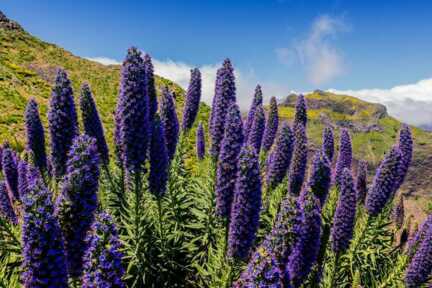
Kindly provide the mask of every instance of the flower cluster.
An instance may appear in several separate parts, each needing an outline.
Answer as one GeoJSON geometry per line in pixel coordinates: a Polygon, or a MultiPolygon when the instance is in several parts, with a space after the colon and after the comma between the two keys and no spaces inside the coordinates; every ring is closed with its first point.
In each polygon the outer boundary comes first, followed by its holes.
{"type": "Polygon", "coordinates": [[[2,217],[4,217],[14,224],[17,224],[17,217],[15,213],[10,199],[7,190],[6,184],[3,180],[0,183],[0,213],[2,217]]]}
{"type": "Polygon", "coordinates": [[[186,96],[185,104],[183,114],[182,129],[185,130],[189,129],[192,127],[198,113],[201,96],[201,74],[198,68],[196,68],[191,70],[191,77],[186,96]]]}
{"type": "Polygon", "coordinates": [[[216,211],[219,216],[229,217],[234,192],[236,177],[238,170],[238,160],[240,151],[243,144],[243,127],[239,108],[236,104],[232,104],[229,108],[227,116],[227,120],[225,130],[224,137],[221,144],[221,149],[217,164],[216,189],[216,211]]]}
{"type": "Polygon", "coordinates": [[[271,189],[276,187],[277,185],[281,183],[283,179],[287,174],[291,161],[294,143],[294,137],[292,132],[287,122],[283,122],[282,126],[278,133],[275,144],[272,149],[268,158],[267,162],[266,181],[267,187],[271,189]]]}
{"type": "Polygon", "coordinates": [[[273,144],[276,135],[278,130],[279,119],[278,114],[278,109],[277,102],[275,97],[272,97],[270,101],[270,109],[268,114],[267,123],[265,126],[265,130],[262,143],[263,149],[265,152],[269,151],[273,144]]]}
{"type": "Polygon", "coordinates": [[[200,122],[197,129],[196,134],[196,150],[197,158],[201,160],[204,158],[205,154],[205,134],[203,126],[201,122],[200,122]]]}
{"type": "Polygon", "coordinates": [[[91,233],[89,233],[86,239],[86,245],[88,248],[84,256],[84,260],[82,282],[83,282],[82,287],[85,288],[112,287],[121,288],[125,287],[122,279],[124,272],[121,261],[123,255],[120,251],[121,249],[121,245],[116,227],[113,223],[113,219],[105,212],[100,212],[95,216],[95,220],[91,227],[91,233]]]}
{"type": "Polygon", "coordinates": [[[295,141],[294,148],[292,163],[289,175],[289,192],[293,195],[299,195],[300,191],[301,191],[305,175],[307,163],[307,152],[308,154],[307,140],[305,127],[299,122],[294,128],[295,141]]]}
{"type": "Polygon", "coordinates": [[[259,217],[261,206],[261,183],[258,159],[255,149],[250,146],[244,146],[239,157],[239,169],[235,187],[234,197],[231,210],[228,243],[228,249],[227,253],[230,258],[243,259],[247,258],[255,238],[259,223],[259,217]]]}
{"type": "Polygon", "coordinates": [[[339,152],[336,164],[334,175],[334,181],[337,187],[341,186],[340,185],[340,178],[342,177],[342,173],[345,168],[351,169],[352,161],[352,149],[351,138],[347,129],[342,129],[341,132],[340,137],[339,152]]]}
{"type": "Polygon", "coordinates": [[[175,153],[178,140],[179,136],[179,125],[177,116],[175,108],[175,105],[172,92],[166,86],[163,90],[160,111],[160,116],[163,127],[164,127],[165,141],[166,146],[169,159],[173,159],[175,153]]]}
{"type": "Polygon", "coordinates": [[[402,193],[399,198],[399,200],[393,209],[392,214],[392,218],[393,222],[396,227],[396,228],[401,229],[403,225],[404,221],[404,201],[402,193]]]}
{"type": "Polygon", "coordinates": [[[419,287],[428,280],[429,276],[432,271],[432,229],[430,226],[425,233],[424,239],[420,244],[411,261],[407,269],[405,277],[405,284],[407,288],[412,288],[419,287]]]}
{"type": "Polygon", "coordinates": [[[401,154],[401,162],[399,168],[399,177],[395,184],[395,191],[397,191],[402,184],[405,179],[407,172],[412,160],[413,146],[413,141],[412,137],[411,130],[408,125],[403,125],[399,133],[398,146],[400,150],[401,154]]]}
{"type": "Polygon", "coordinates": [[[32,151],[34,159],[34,163],[39,169],[43,170],[47,168],[47,160],[45,148],[45,140],[44,129],[40,118],[37,101],[32,97],[27,104],[24,116],[27,137],[27,141],[26,145],[28,150],[32,151]]]}
{"type": "Polygon", "coordinates": [[[258,155],[260,153],[265,127],[265,117],[264,110],[262,105],[258,105],[256,108],[251,128],[248,134],[247,139],[248,144],[256,149],[258,155]]]}
{"type": "Polygon", "coordinates": [[[244,130],[246,140],[251,129],[254,119],[255,115],[256,107],[262,105],[263,103],[263,99],[262,90],[260,85],[257,85],[255,89],[254,97],[249,110],[247,118],[244,124],[244,130]]]}
{"type": "Polygon", "coordinates": [[[356,181],[355,185],[357,194],[357,199],[358,203],[364,203],[366,197],[367,191],[367,175],[368,171],[367,162],[363,160],[362,160],[358,162],[357,169],[356,181]]]}
{"type": "Polygon", "coordinates": [[[150,192],[159,198],[165,194],[168,177],[168,172],[169,160],[167,150],[165,143],[165,137],[164,128],[161,122],[158,114],[155,114],[152,124],[153,126],[151,135],[152,135],[151,143],[150,148],[150,163],[149,186],[150,192]]]}
{"type": "Polygon", "coordinates": [[[328,126],[324,129],[322,137],[322,150],[326,155],[330,163],[333,161],[334,151],[334,140],[333,129],[330,127],[328,126]]]}
{"type": "Polygon", "coordinates": [[[17,157],[14,151],[10,148],[4,148],[2,155],[2,164],[3,172],[6,182],[7,190],[11,201],[19,200],[18,183],[18,176],[17,157]]]}
{"type": "Polygon", "coordinates": [[[301,94],[297,97],[297,100],[295,108],[294,127],[295,130],[296,126],[300,124],[306,128],[307,122],[307,109],[305,97],[301,94]]]}
{"type": "Polygon", "coordinates": [[[101,159],[104,163],[108,163],[109,159],[108,147],[105,138],[103,128],[96,106],[95,102],[88,83],[84,83],[81,88],[80,103],[81,114],[85,133],[86,134],[96,139],[97,148],[101,159]]]}
{"type": "Polygon", "coordinates": [[[75,138],[69,154],[67,165],[67,172],[62,184],[61,195],[58,197],[56,205],[56,213],[58,216],[63,233],[65,244],[65,249],[68,265],[68,271],[70,275],[76,277],[80,276],[82,267],[82,258],[86,247],[84,241],[86,235],[94,218],[94,213],[97,207],[97,198],[99,174],[99,160],[96,143],[95,139],[85,135],[75,138]]]}
{"type": "Polygon", "coordinates": [[[53,88],[49,105],[48,118],[50,136],[51,142],[50,141],[51,155],[50,160],[54,175],[58,178],[64,175],[66,167],[67,156],[74,137],[79,134],[78,127],[77,116],[71,83],[66,73],[63,69],[59,69],[56,77],[55,84],[53,88]]]}
{"type": "Polygon", "coordinates": [[[158,107],[157,96],[154,75],[154,68],[152,62],[151,56],[149,54],[145,54],[143,57],[144,67],[146,82],[146,91],[148,96],[149,106],[149,119],[153,119],[154,116],[157,111],[158,107]]]}
{"type": "Polygon", "coordinates": [[[309,177],[308,186],[310,190],[320,201],[320,205],[323,206],[325,202],[330,188],[331,180],[331,169],[329,161],[327,157],[323,151],[316,151],[312,164],[309,177]]]}

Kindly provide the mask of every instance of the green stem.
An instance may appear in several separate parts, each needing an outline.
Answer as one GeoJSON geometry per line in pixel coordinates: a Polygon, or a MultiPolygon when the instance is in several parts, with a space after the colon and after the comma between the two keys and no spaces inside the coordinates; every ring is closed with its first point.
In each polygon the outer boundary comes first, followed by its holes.
{"type": "Polygon", "coordinates": [[[335,258],[334,265],[331,278],[330,284],[330,288],[337,287],[335,284],[336,284],[337,272],[337,270],[340,258],[340,252],[336,253],[335,258]]]}
{"type": "Polygon", "coordinates": [[[160,234],[162,245],[163,247],[164,245],[164,232],[163,225],[162,212],[162,208],[161,197],[159,197],[157,198],[158,210],[159,224],[160,234]]]}
{"type": "Polygon", "coordinates": [[[229,231],[230,219],[229,221],[228,215],[225,221],[225,235],[224,254],[226,257],[227,253],[228,245],[229,231]]]}

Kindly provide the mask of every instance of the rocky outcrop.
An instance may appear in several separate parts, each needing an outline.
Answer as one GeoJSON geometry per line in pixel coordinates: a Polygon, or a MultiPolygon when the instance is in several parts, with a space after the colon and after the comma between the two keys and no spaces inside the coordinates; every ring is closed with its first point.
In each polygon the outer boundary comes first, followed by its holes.
{"type": "Polygon", "coordinates": [[[22,30],[21,26],[16,22],[7,18],[5,14],[1,11],[0,12],[0,28],[6,29],[9,30],[22,30]]]}

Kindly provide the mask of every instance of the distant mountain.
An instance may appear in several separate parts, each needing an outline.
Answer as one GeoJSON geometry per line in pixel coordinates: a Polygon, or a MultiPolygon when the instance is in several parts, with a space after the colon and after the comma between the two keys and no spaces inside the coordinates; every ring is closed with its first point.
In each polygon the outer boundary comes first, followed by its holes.
{"type": "MultiPolygon", "coordinates": [[[[337,131],[342,127],[350,129],[352,135],[354,155],[357,160],[364,159],[368,161],[370,167],[375,167],[383,157],[384,153],[395,143],[401,123],[387,113],[386,107],[380,104],[366,102],[354,97],[316,90],[312,93],[306,95],[308,110],[308,135],[311,140],[311,150],[320,146],[322,129],[327,125],[334,127],[337,131]]],[[[427,200],[432,199],[432,133],[419,128],[412,127],[415,142],[413,162],[408,174],[405,184],[401,188],[406,195],[412,195],[408,208],[413,214],[422,214],[421,208],[425,208],[427,200]]],[[[279,112],[282,118],[290,121],[293,117],[295,111],[294,106],[298,95],[290,94],[279,104],[279,112]]]]}
{"type": "Polygon", "coordinates": [[[432,131],[432,123],[428,123],[430,124],[424,124],[420,125],[420,129],[421,128],[427,131],[432,131]]]}

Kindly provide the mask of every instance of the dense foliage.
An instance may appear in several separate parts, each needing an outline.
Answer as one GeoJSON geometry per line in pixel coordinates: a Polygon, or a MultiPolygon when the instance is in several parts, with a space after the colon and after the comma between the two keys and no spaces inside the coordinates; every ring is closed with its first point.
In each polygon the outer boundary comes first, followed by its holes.
{"type": "Polygon", "coordinates": [[[209,125],[209,136],[205,135],[206,122],[198,124],[196,118],[201,89],[199,70],[193,70],[185,110],[188,114],[181,130],[177,114],[175,93],[165,86],[160,102],[156,99],[151,58],[132,47],[122,65],[114,133],[105,133],[90,88],[84,84],[81,99],[82,123],[78,123],[72,86],[65,71],[59,70],[51,98],[49,131],[50,157],[45,165],[44,135],[36,102],[31,100],[26,113],[27,141],[26,150],[19,155],[7,143],[2,146],[2,180],[0,189],[0,287],[51,287],[404,287],[420,287],[426,284],[432,272],[431,215],[414,234],[404,216],[402,198],[396,196],[412,159],[412,138],[409,126],[403,126],[398,141],[380,160],[373,182],[367,187],[367,165],[361,164],[354,174],[351,167],[356,155],[352,150],[350,130],[342,130],[337,160],[333,166],[334,142],[333,130],[328,128],[323,132],[324,144],[317,148],[308,146],[308,114],[306,97],[299,96],[293,121],[278,125],[278,108],[273,98],[270,111],[266,113],[262,103],[262,91],[259,85],[244,125],[236,102],[234,68],[228,59],[218,71],[214,103],[209,125]],[[106,134],[114,136],[115,149],[108,152],[106,134]],[[313,161],[308,161],[309,149],[314,150],[313,161]]]}

